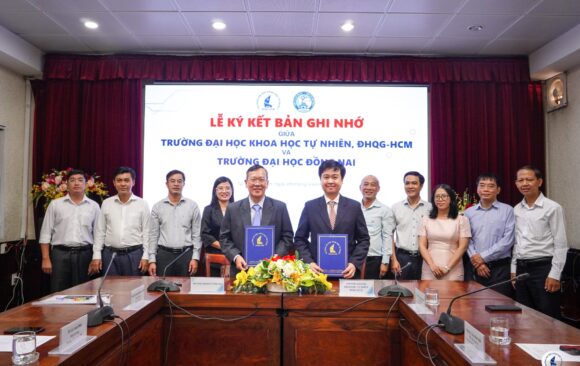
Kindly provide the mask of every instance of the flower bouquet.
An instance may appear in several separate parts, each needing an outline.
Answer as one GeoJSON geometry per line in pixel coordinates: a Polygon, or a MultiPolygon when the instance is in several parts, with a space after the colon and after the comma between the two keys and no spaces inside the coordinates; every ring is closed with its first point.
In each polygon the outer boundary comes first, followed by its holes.
{"type": "Polygon", "coordinates": [[[456,193],[456,199],[458,210],[461,214],[462,213],[467,209],[477,204],[479,202],[478,201],[475,195],[470,195],[468,189],[466,188],[464,192],[460,195],[456,193]]]}
{"type": "Polygon", "coordinates": [[[316,275],[311,271],[310,266],[292,255],[282,257],[275,255],[269,259],[264,259],[254,267],[251,267],[238,273],[234,282],[234,292],[242,292],[259,293],[268,291],[283,292],[295,292],[300,291],[304,293],[323,293],[332,288],[332,284],[327,281],[327,275],[321,273],[316,275]]]}
{"type": "MultiPolygon", "coordinates": [[[[68,168],[64,170],[60,170],[53,169],[52,172],[44,174],[41,181],[32,185],[31,193],[36,207],[42,199],[44,201],[43,206],[45,211],[52,200],[65,196],[67,193],[67,181],[69,173],[73,168],[68,168]]],[[[105,184],[101,181],[99,176],[94,174],[87,177],[85,192],[86,195],[98,198],[100,200],[108,194],[105,184]]]]}

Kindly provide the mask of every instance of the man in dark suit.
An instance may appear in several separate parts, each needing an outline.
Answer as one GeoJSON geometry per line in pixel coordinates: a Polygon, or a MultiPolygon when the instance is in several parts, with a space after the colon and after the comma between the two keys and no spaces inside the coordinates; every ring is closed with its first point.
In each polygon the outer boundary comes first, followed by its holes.
{"type": "Polygon", "coordinates": [[[359,202],[340,195],[340,191],[346,171],[345,166],[334,160],[326,160],[319,167],[319,175],[322,188],[325,196],[306,202],[301,215],[295,237],[295,246],[300,256],[306,263],[310,263],[310,268],[315,272],[323,272],[317,263],[317,239],[319,234],[348,234],[348,265],[342,273],[344,278],[351,278],[358,277],[369,248],[369,236],[364,216],[359,202]]]}
{"type": "Polygon", "coordinates": [[[275,254],[286,255],[292,247],[293,229],[285,203],[265,196],[265,192],[268,187],[268,174],[266,169],[259,165],[254,165],[247,170],[245,183],[249,193],[248,197],[228,205],[220,230],[220,240],[222,251],[231,262],[235,264],[232,268],[232,275],[248,267],[245,258],[245,226],[275,226],[274,232],[275,254]]]}

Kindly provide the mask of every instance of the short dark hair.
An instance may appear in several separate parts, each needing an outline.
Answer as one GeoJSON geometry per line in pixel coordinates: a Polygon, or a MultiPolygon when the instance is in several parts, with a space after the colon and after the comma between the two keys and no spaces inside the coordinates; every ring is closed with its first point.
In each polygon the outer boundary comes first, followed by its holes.
{"type": "Polygon", "coordinates": [[[83,170],[77,169],[71,169],[67,174],[67,181],[71,176],[76,175],[82,175],[85,180],[87,179],[87,175],[86,174],[83,170]]]}
{"type": "Polygon", "coordinates": [[[262,169],[265,171],[266,175],[266,179],[268,179],[268,173],[267,169],[262,166],[263,165],[256,164],[247,169],[246,174],[246,179],[250,172],[256,171],[260,169],[262,169]]]}
{"type": "Polygon", "coordinates": [[[448,218],[455,219],[457,218],[459,213],[456,198],[456,193],[450,185],[444,184],[439,184],[433,189],[432,194],[432,208],[430,212],[429,217],[433,219],[437,218],[438,213],[438,209],[435,203],[435,192],[439,189],[444,189],[449,196],[450,200],[450,206],[448,214],[448,218]]]}
{"type": "Polygon", "coordinates": [[[406,173],[405,173],[403,178],[405,182],[405,178],[410,175],[418,177],[421,186],[422,185],[423,185],[425,181],[425,177],[420,173],[416,171],[410,171],[406,173]]]}
{"type": "Polygon", "coordinates": [[[212,190],[212,199],[210,205],[210,206],[215,207],[219,207],[219,200],[216,193],[216,189],[218,185],[225,182],[229,183],[229,184],[231,188],[231,196],[229,200],[230,203],[234,202],[234,187],[232,182],[228,177],[222,176],[217,178],[214,182],[212,190]]]}
{"type": "Polygon", "coordinates": [[[185,175],[182,171],[175,169],[170,171],[166,174],[166,181],[169,181],[169,178],[174,175],[176,174],[180,174],[182,177],[184,182],[186,180],[185,175]]]}
{"type": "Polygon", "coordinates": [[[344,165],[337,161],[332,159],[328,160],[323,161],[319,167],[318,172],[319,177],[320,179],[324,171],[329,170],[329,169],[333,171],[339,170],[341,175],[341,177],[343,180],[346,173],[346,170],[344,166],[344,165]]]}
{"type": "Polygon", "coordinates": [[[130,174],[132,179],[135,180],[136,174],[135,170],[133,168],[125,166],[121,166],[116,170],[114,174],[114,178],[115,178],[119,175],[123,174],[128,173],[130,174]]]}
{"type": "Polygon", "coordinates": [[[524,165],[516,171],[516,180],[517,178],[517,172],[521,171],[522,170],[530,170],[534,172],[536,178],[539,179],[543,179],[543,177],[542,173],[538,167],[531,165],[524,165]]]}
{"type": "Polygon", "coordinates": [[[496,185],[501,188],[502,184],[501,178],[493,173],[489,172],[487,172],[479,175],[476,180],[476,186],[478,186],[481,180],[491,180],[495,181],[496,185]]]}

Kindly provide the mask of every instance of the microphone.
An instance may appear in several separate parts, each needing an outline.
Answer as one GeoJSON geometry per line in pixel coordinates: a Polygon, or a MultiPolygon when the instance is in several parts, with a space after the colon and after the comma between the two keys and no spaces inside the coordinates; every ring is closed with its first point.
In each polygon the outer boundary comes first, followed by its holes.
{"type": "MultiPolygon", "coordinates": [[[[383,296],[412,297],[413,295],[411,291],[403,286],[399,285],[397,280],[397,271],[394,274],[395,279],[394,280],[394,284],[384,287],[378,292],[378,296],[383,296]]],[[[409,262],[403,266],[398,272],[399,273],[403,273],[401,272],[412,264],[409,262]]]]}
{"type": "Polygon", "coordinates": [[[113,252],[112,256],[101,282],[97,292],[97,300],[99,307],[95,309],[90,311],[87,315],[88,316],[87,325],[89,327],[93,327],[102,324],[106,320],[112,319],[115,314],[111,306],[104,306],[101,295],[101,290],[107,276],[115,258],[117,254],[116,252],[113,252]]]}
{"type": "Polygon", "coordinates": [[[438,323],[444,326],[444,330],[449,333],[455,335],[464,333],[464,320],[461,319],[455,316],[451,315],[451,309],[453,304],[457,299],[486,290],[514,281],[523,280],[529,277],[529,273],[524,273],[515,277],[515,278],[504,281],[473,291],[452,298],[446,313],[441,313],[438,323]]]}
{"type": "Polygon", "coordinates": [[[163,279],[155,281],[148,286],[147,290],[151,292],[180,292],[180,284],[165,280],[165,276],[168,268],[171,266],[192,249],[192,247],[189,247],[165,266],[162,277],[163,279]]]}

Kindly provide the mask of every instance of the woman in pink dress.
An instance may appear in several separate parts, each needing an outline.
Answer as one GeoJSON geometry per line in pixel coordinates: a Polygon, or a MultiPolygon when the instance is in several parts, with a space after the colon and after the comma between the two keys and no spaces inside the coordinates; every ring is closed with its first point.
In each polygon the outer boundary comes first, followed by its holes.
{"type": "Polygon", "coordinates": [[[464,271],[462,257],[467,248],[471,233],[468,219],[459,213],[455,199],[456,193],[449,185],[441,184],[435,187],[432,197],[432,208],[429,217],[423,217],[422,224],[419,234],[419,249],[424,260],[422,270],[422,280],[453,280],[462,281],[464,277],[464,271]]]}

